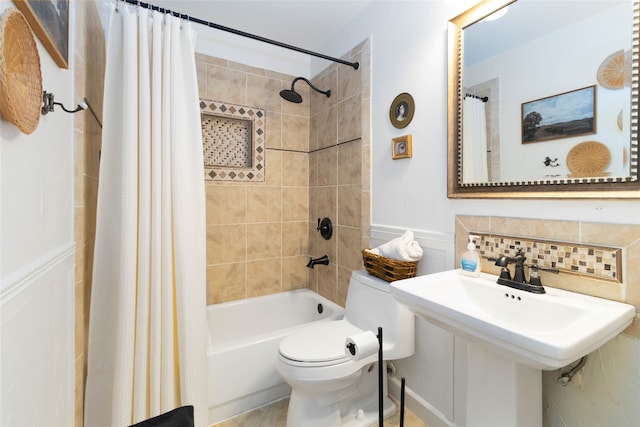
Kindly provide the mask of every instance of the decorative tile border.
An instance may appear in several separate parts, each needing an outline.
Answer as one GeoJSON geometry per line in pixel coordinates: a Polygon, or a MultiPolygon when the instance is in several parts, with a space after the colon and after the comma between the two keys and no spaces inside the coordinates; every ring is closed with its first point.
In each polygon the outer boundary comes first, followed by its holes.
{"type": "Polygon", "coordinates": [[[205,180],[220,181],[247,182],[264,182],[265,170],[266,113],[264,109],[244,106],[223,102],[214,101],[201,98],[200,102],[205,176],[205,180]]]}
{"type": "Polygon", "coordinates": [[[517,253],[517,249],[521,248],[527,259],[526,264],[535,264],[542,268],[555,269],[562,272],[579,274],[596,278],[611,280],[622,283],[622,252],[621,248],[615,248],[564,242],[557,242],[472,232],[468,234],[479,237],[473,240],[480,256],[484,258],[496,259],[502,256],[513,256],[517,253]]]}

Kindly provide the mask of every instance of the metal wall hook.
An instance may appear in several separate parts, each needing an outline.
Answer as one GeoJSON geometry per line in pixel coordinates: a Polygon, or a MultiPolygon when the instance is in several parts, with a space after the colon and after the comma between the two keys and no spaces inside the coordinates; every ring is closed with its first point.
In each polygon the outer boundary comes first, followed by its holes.
{"type": "Polygon", "coordinates": [[[54,106],[59,105],[65,112],[70,113],[76,113],[76,112],[85,110],[89,107],[85,101],[80,102],[74,110],[70,110],[64,107],[63,103],[55,102],[54,99],[54,94],[43,91],[43,104],[41,110],[42,115],[46,115],[50,112],[54,112],[54,106]]]}
{"type": "Polygon", "coordinates": [[[557,158],[551,159],[548,155],[544,160],[543,162],[545,166],[549,166],[554,167],[561,166],[557,163],[558,159],[557,158]]]}

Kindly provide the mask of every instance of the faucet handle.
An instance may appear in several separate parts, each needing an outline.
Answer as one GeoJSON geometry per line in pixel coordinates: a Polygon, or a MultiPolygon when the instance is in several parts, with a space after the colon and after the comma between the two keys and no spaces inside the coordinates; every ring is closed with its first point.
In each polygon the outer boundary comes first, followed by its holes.
{"type": "Polygon", "coordinates": [[[538,286],[542,287],[541,279],[538,272],[538,266],[534,264],[530,266],[530,273],[529,284],[533,286],[538,286]]]}
{"type": "MultiPolygon", "coordinates": [[[[500,278],[502,279],[511,280],[511,276],[510,271],[508,267],[508,264],[514,262],[514,259],[511,258],[506,256],[502,256],[495,260],[495,265],[501,267],[500,274],[500,278]]],[[[491,259],[489,260],[493,260],[495,259],[491,259]]]]}

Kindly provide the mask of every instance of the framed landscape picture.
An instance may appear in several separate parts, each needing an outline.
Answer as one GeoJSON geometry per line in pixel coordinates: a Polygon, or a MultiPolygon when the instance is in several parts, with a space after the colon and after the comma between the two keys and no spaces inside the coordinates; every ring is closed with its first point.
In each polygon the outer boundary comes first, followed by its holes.
{"type": "Polygon", "coordinates": [[[522,143],[524,144],[596,133],[596,85],[587,87],[528,102],[522,104],[522,143]]]}

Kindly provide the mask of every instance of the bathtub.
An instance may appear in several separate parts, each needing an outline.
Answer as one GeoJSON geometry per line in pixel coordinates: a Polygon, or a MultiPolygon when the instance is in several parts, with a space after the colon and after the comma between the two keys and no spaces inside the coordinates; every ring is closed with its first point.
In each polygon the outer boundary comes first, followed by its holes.
{"type": "Polygon", "coordinates": [[[207,354],[208,372],[208,421],[210,425],[242,413],[286,397],[290,394],[290,387],[284,381],[276,370],[275,365],[280,341],[288,334],[295,330],[311,323],[342,318],[344,311],[342,307],[307,289],[301,289],[276,294],[211,305],[207,307],[209,341],[207,354]]]}

